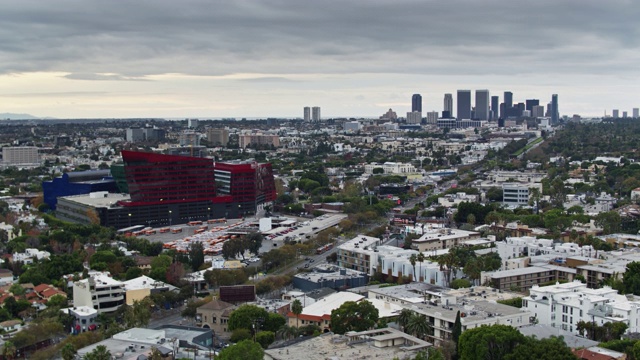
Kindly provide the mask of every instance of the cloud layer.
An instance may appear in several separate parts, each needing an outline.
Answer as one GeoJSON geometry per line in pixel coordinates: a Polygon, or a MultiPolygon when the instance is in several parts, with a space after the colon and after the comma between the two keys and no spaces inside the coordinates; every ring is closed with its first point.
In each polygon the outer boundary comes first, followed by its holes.
{"type": "MultiPolygon", "coordinates": [[[[172,1],[164,0],[125,2],[68,0],[47,2],[24,0],[3,5],[0,14],[0,74],[9,79],[32,73],[58,73],[59,83],[47,82],[56,92],[80,92],[77,82],[118,82],[86,91],[130,91],[134,97],[149,94],[161,87],[168,97],[188,97],[187,89],[207,91],[209,98],[224,97],[225,105],[185,100],[187,107],[204,111],[226,109],[239,112],[200,114],[211,116],[299,116],[301,106],[319,103],[324,107],[323,114],[346,115],[376,114],[379,110],[374,104],[396,102],[389,94],[396,93],[403,99],[412,92],[432,93],[433,108],[440,110],[441,92],[454,92],[456,88],[490,88],[495,93],[520,87],[530,97],[538,96],[545,103],[554,91],[577,106],[566,111],[583,112],[578,103],[586,96],[592,96],[587,113],[610,106],[631,107],[638,89],[634,84],[640,74],[640,25],[640,6],[632,0],[547,0],[525,1],[426,0],[310,1],[288,0],[258,1],[172,1]],[[268,106],[242,113],[245,104],[254,104],[259,93],[259,104],[290,103],[286,106],[268,106]],[[239,99],[220,95],[216,88],[229,88],[239,99]],[[266,86],[273,92],[272,97],[254,90],[266,86]],[[243,101],[242,93],[253,95],[251,100],[243,101]],[[132,80],[155,80],[136,85],[132,80]],[[342,94],[335,100],[330,94],[337,91],[342,94]],[[603,103],[609,97],[621,103],[603,103]]],[[[150,106],[144,110],[158,117],[167,108],[150,106]]],[[[50,111],[75,113],[59,105],[50,111]]],[[[0,86],[0,98],[11,93],[8,89],[0,86]]]]}

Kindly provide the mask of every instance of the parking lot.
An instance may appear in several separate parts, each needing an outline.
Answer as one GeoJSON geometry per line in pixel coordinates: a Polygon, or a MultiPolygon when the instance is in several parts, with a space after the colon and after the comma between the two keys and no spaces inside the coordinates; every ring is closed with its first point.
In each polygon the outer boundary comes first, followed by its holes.
{"type": "Polygon", "coordinates": [[[334,226],[338,224],[348,216],[345,214],[326,214],[317,218],[304,220],[291,227],[282,227],[271,230],[271,234],[265,236],[264,238],[272,241],[277,244],[287,239],[298,241],[300,240],[304,241],[314,236],[321,231],[334,226]]]}

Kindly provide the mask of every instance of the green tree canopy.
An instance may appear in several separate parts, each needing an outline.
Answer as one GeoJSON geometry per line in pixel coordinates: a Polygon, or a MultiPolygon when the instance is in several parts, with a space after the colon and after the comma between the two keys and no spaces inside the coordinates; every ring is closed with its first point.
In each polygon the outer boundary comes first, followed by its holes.
{"type": "Polygon", "coordinates": [[[228,327],[230,331],[240,328],[253,329],[253,325],[258,322],[263,324],[268,318],[268,312],[264,309],[254,305],[242,305],[231,313],[228,323],[228,327]]]}
{"type": "Polygon", "coordinates": [[[539,340],[529,336],[524,342],[518,344],[513,351],[504,357],[505,360],[537,360],[541,359],[550,360],[573,360],[578,358],[571,352],[571,350],[565,343],[562,337],[553,337],[539,340]]]}
{"type": "Polygon", "coordinates": [[[515,349],[518,345],[526,342],[526,338],[516,329],[510,326],[504,325],[493,325],[491,326],[482,326],[464,331],[460,337],[458,345],[458,353],[461,360],[502,360],[515,349]]]}
{"type": "Polygon", "coordinates": [[[379,316],[378,310],[368,301],[364,300],[359,302],[347,301],[337,309],[334,309],[331,313],[331,328],[334,333],[343,334],[349,331],[364,331],[373,327],[378,320],[379,316]]]}
{"type": "Polygon", "coordinates": [[[219,360],[235,360],[239,359],[248,360],[262,360],[264,355],[264,351],[260,344],[254,342],[250,340],[243,340],[230,347],[224,348],[216,358],[219,360]]]}

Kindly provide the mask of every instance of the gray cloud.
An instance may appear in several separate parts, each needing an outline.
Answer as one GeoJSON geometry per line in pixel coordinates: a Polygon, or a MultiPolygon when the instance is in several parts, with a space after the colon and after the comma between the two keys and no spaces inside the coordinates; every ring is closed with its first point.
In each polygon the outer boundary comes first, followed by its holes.
{"type": "Polygon", "coordinates": [[[283,77],[279,77],[271,76],[269,77],[263,77],[249,78],[239,79],[238,81],[244,82],[259,83],[284,83],[297,82],[294,80],[283,77]]]}
{"type": "MultiPolygon", "coordinates": [[[[322,114],[377,114],[376,104],[402,103],[416,90],[440,108],[442,92],[454,92],[456,88],[491,88],[492,93],[506,89],[530,93],[526,96],[549,98],[551,92],[562,92],[563,112],[573,104],[577,113],[588,103],[590,113],[600,113],[603,106],[624,97],[630,105],[639,88],[632,80],[640,77],[640,26],[636,25],[640,10],[636,0],[482,0],[377,0],[357,1],[243,0],[235,1],[185,0],[145,0],[126,2],[88,0],[25,0],[3,3],[0,10],[0,75],[55,71],[59,83],[38,84],[41,92],[31,97],[62,97],[65,91],[86,94],[102,89],[112,95],[99,113],[120,109],[122,117],[134,109],[154,109],[181,116],[183,111],[227,111],[223,116],[236,115],[233,111],[247,111],[256,116],[299,114],[299,104],[310,98],[317,104],[334,108],[322,114]],[[576,96],[563,96],[571,91],[576,96]]],[[[69,106],[60,101],[59,113],[75,111],[83,117],[94,112],[99,101],[93,99],[69,106]]],[[[23,89],[8,89],[25,94],[30,93],[28,82],[23,89]]],[[[43,101],[39,112],[48,111],[50,103],[43,101]]],[[[35,105],[25,101],[15,112],[35,105]]]]}
{"type": "Polygon", "coordinates": [[[62,76],[65,78],[74,80],[107,81],[149,81],[148,79],[137,77],[132,77],[124,76],[117,74],[107,74],[85,73],[73,73],[62,76]]]}
{"type": "Polygon", "coordinates": [[[81,74],[118,74],[108,78],[86,76],[91,80],[117,80],[156,74],[179,73],[198,75],[219,75],[246,72],[279,74],[300,73],[373,73],[462,74],[560,72],[585,73],[637,71],[640,36],[637,24],[640,8],[634,1],[567,0],[509,1],[488,0],[430,1],[339,1],[303,2],[295,0],[257,1],[139,1],[126,3],[76,0],[45,2],[31,0],[4,4],[0,17],[3,26],[0,30],[0,72],[61,71],[73,73],[68,78],[82,78],[81,74]]]}

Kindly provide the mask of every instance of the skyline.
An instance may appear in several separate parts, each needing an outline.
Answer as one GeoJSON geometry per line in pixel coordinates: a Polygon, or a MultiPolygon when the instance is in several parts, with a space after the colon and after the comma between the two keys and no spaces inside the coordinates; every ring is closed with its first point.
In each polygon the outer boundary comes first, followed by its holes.
{"type": "Polygon", "coordinates": [[[193,1],[142,1],[123,5],[109,2],[68,0],[47,2],[31,1],[9,2],[2,5],[0,39],[4,45],[0,53],[0,113],[28,113],[40,117],[77,118],[160,117],[164,118],[277,117],[301,118],[303,106],[321,106],[323,117],[378,117],[391,108],[401,115],[411,110],[411,95],[422,94],[422,112],[442,111],[444,93],[485,89],[503,101],[503,91],[512,91],[515,103],[537,98],[545,106],[558,93],[560,115],[601,116],[616,109],[630,113],[640,105],[639,92],[640,28],[637,24],[640,10],[632,1],[524,1],[446,2],[403,0],[393,1],[303,3],[292,0],[225,2],[193,1]]]}

